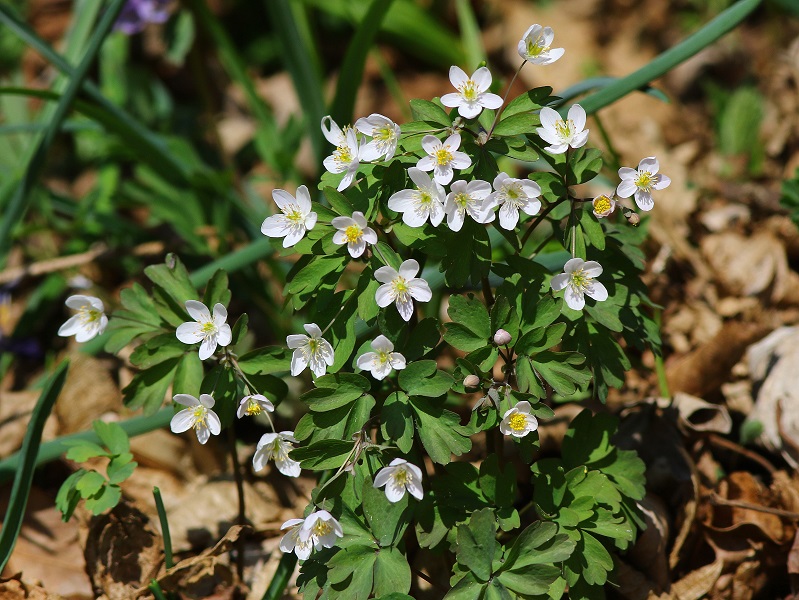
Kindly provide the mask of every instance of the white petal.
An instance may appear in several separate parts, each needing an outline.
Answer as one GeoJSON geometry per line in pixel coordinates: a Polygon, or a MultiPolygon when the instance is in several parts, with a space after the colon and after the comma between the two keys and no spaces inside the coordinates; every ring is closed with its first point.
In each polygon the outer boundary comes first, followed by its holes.
{"type": "Polygon", "coordinates": [[[401,487],[393,485],[393,482],[392,482],[385,486],[385,493],[387,498],[390,502],[395,503],[402,499],[405,494],[406,490],[404,486],[401,487]]]}
{"type": "Polygon", "coordinates": [[[312,206],[310,194],[308,189],[306,185],[302,185],[297,188],[296,195],[296,201],[300,209],[302,214],[308,214],[310,211],[312,206]]]}
{"type": "Polygon", "coordinates": [[[402,301],[397,297],[395,304],[400,315],[406,322],[410,320],[414,312],[412,300],[402,301]]]}
{"type": "Polygon", "coordinates": [[[437,163],[432,156],[426,156],[417,161],[416,168],[422,171],[428,172],[434,170],[436,167],[437,163]]]}
{"type": "Polygon", "coordinates": [[[394,297],[391,284],[384,284],[379,287],[375,294],[376,303],[377,303],[379,307],[384,308],[390,305],[394,301],[394,297]]]}
{"type": "Polygon", "coordinates": [[[465,220],[465,215],[456,209],[449,212],[447,216],[447,224],[450,229],[455,232],[460,231],[462,227],[465,220]]]}
{"type": "Polygon", "coordinates": [[[299,477],[301,473],[300,463],[289,458],[284,459],[280,458],[275,460],[278,470],[285,475],[291,477],[299,477]]]}
{"type": "Polygon", "coordinates": [[[422,140],[421,144],[424,151],[430,154],[441,148],[442,145],[439,139],[432,135],[425,135],[422,140]]]}
{"type": "Polygon", "coordinates": [[[440,100],[443,105],[447,107],[452,108],[459,107],[464,101],[462,96],[458,93],[448,93],[441,96],[440,100]]]}
{"type": "Polygon", "coordinates": [[[622,198],[628,198],[636,192],[637,188],[633,180],[631,179],[623,179],[617,187],[616,191],[616,195],[622,198]]]}
{"type": "Polygon", "coordinates": [[[430,176],[418,168],[414,167],[408,168],[408,174],[410,178],[416,186],[420,189],[426,189],[432,187],[432,182],[430,176]]]}
{"type": "Polygon", "coordinates": [[[282,237],[286,235],[291,228],[285,218],[285,216],[281,214],[282,215],[274,215],[265,219],[261,227],[262,234],[271,237],[282,237]]]}
{"type": "Polygon", "coordinates": [[[187,322],[180,325],[176,330],[176,336],[179,341],[186,344],[193,344],[201,342],[204,338],[204,334],[202,328],[202,324],[195,322],[187,322]]]}
{"type": "Polygon", "coordinates": [[[333,238],[333,242],[339,245],[347,243],[347,238],[345,232],[342,230],[337,230],[334,234],[333,238]]]}
{"type": "Polygon", "coordinates": [[[568,273],[572,273],[584,267],[585,262],[582,258],[575,257],[567,261],[564,266],[564,272],[568,273]]]}
{"type": "Polygon", "coordinates": [[[594,299],[598,301],[602,301],[607,300],[608,296],[608,292],[604,285],[600,282],[596,281],[592,281],[585,290],[585,294],[594,299]]]}
{"type": "Polygon", "coordinates": [[[186,309],[189,315],[198,322],[207,322],[212,320],[211,315],[207,307],[201,302],[194,300],[187,300],[185,303],[186,309]]]}
{"type": "Polygon", "coordinates": [[[582,147],[587,143],[589,132],[589,130],[585,130],[575,135],[570,143],[571,147],[576,149],[582,147]]]}
{"type": "Polygon", "coordinates": [[[354,243],[348,244],[348,251],[350,255],[354,258],[360,257],[366,249],[366,244],[362,237],[354,243]]]}
{"type": "Polygon", "coordinates": [[[654,206],[654,202],[651,193],[640,190],[636,190],[634,197],[635,202],[639,209],[646,212],[650,211],[654,206]]]}
{"type": "Polygon", "coordinates": [[[570,108],[568,112],[567,118],[573,121],[576,131],[581,131],[584,129],[586,122],[586,113],[584,109],[578,104],[573,104],[570,108]]]}
{"type": "Polygon", "coordinates": [[[458,107],[458,111],[461,116],[466,119],[470,119],[474,118],[478,116],[482,110],[482,106],[476,102],[462,102],[458,107]]]}
{"type": "Polygon", "coordinates": [[[403,262],[400,267],[398,275],[404,279],[409,280],[415,278],[420,268],[419,263],[414,259],[408,259],[403,262]]]}
{"type": "Polygon", "coordinates": [[[561,119],[559,113],[555,110],[549,107],[542,107],[540,111],[540,118],[543,129],[554,131],[556,123],[561,119]]]}
{"type": "Polygon", "coordinates": [[[382,283],[387,284],[391,282],[399,276],[398,272],[392,268],[388,266],[384,266],[377,269],[374,274],[376,280],[382,283]]]}
{"type": "Polygon", "coordinates": [[[652,174],[656,174],[659,170],[659,163],[656,157],[652,156],[653,157],[647,157],[641,160],[638,166],[638,171],[647,171],[652,174]]]}
{"type": "MultiPolygon", "coordinates": [[[[377,354],[374,352],[366,352],[357,358],[356,364],[359,369],[364,370],[370,370],[373,361],[377,358],[377,354]]],[[[374,348],[374,341],[373,346],[374,348]]]]}
{"type": "Polygon", "coordinates": [[[657,174],[657,182],[653,185],[653,189],[658,190],[664,189],[670,185],[671,181],[668,176],[661,174],[657,174]]]}
{"type": "Polygon", "coordinates": [[[81,315],[78,314],[71,317],[59,328],[58,335],[64,337],[75,335],[83,329],[81,315]]]}
{"type": "Polygon", "coordinates": [[[561,273],[552,278],[551,282],[551,286],[554,291],[560,291],[566,287],[570,279],[569,274],[565,273],[561,273]]]}
{"type": "Polygon", "coordinates": [[[477,86],[478,91],[482,93],[488,90],[492,82],[492,77],[488,68],[484,66],[477,69],[472,75],[471,79],[477,86]]]}
{"type": "Polygon", "coordinates": [[[207,418],[209,429],[211,434],[215,435],[219,435],[221,431],[221,422],[217,414],[213,411],[209,410],[207,414],[207,418]]]}
{"type": "Polygon", "coordinates": [[[387,484],[395,470],[390,467],[385,467],[379,471],[375,477],[373,484],[373,487],[378,488],[383,486],[387,484]]]}
{"type": "Polygon", "coordinates": [[[217,341],[216,336],[211,336],[202,340],[199,351],[199,356],[200,360],[205,360],[214,354],[217,347],[217,341]]]}
{"type": "Polygon", "coordinates": [[[292,356],[291,365],[291,375],[296,376],[300,374],[308,365],[308,361],[303,352],[299,348],[293,352],[292,356]]]}
{"type": "Polygon", "coordinates": [[[174,415],[170,422],[170,428],[173,433],[182,433],[192,428],[194,423],[193,413],[193,409],[183,409],[174,415]]]}
{"type": "Polygon", "coordinates": [[[380,335],[372,341],[370,345],[375,350],[379,352],[392,352],[394,349],[394,345],[385,335],[380,335]]]}
{"type": "Polygon", "coordinates": [[[587,261],[583,264],[582,268],[585,274],[591,278],[595,278],[602,274],[603,270],[602,266],[596,261],[587,261]]]}
{"type": "Polygon", "coordinates": [[[287,209],[293,204],[295,203],[295,198],[289,193],[285,190],[281,189],[276,189],[272,191],[272,197],[278,207],[281,211],[285,211],[287,209]]]}
{"type": "Polygon", "coordinates": [[[185,406],[192,407],[199,405],[200,403],[198,399],[188,394],[177,394],[173,396],[173,401],[177,403],[185,406]]]}
{"type": "Polygon", "coordinates": [[[502,97],[496,94],[490,93],[485,93],[480,97],[479,101],[482,106],[489,109],[498,109],[503,103],[502,97]]]}
{"type": "Polygon", "coordinates": [[[363,230],[363,240],[370,244],[377,244],[378,238],[376,232],[371,228],[368,227],[363,230]]]}
{"type": "Polygon", "coordinates": [[[307,344],[309,339],[308,336],[300,334],[292,334],[287,336],[287,344],[288,348],[293,349],[298,348],[307,344]]]}
{"type": "Polygon", "coordinates": [[[404,356],[400,353],[396,353],[392,352],[390,356],[390,363],[392,368],[396,370],[401,370],[406,368],[406,360],[404,356]]]}
{"type": "Polygon", "coordinates": [[[211,395],[207,394],[201,394],[198,400],[199,404],[207,408],[212,408],[215,404],[215,400],[211,395]]]}
{"type": "Polygon", "coordinates": [[[458,88],[461,84],[466,83],[469,79],[466,73],[460,68],[456,66],[451,66],[449,72],[449,77],[451,82],[454,87],[458,88]]]}
{"type": "Polygon", "coordinates": [[[567,305],[574,310],[583,310],[585,303],[584,294],[571,286],[568,286],[565,293],[564,297],[567,305]]]}
{"type": "Polygon", "coordinates": [[[195,428],[195,432],[198,440],[203,445],[207,442],[210,437],[210,432],[208,427],[202,424],[198,424],[195,428]]]}
{"type": "Polygon", "coordinates": [[[517,208],[511,204],[506,202],[499,208],[499,219],[501,227],[507,230],[513,230],[517,225],[519,216],[517,208]]]}
{"type": "Polygon", "coordinates": [[[634,169],[627,167],[622,167],[618,170],[618,174],[621,179],[634,179],[638,177],[638,172],[634,169]]]}
{"type": "Polygon", "coordinates": [[[450,151],[454,151],[453,152],[459,148],[461,141],[461,137],[458,133],[454,133],[445,140],[444,145],[449,147],[450,151]]]}
{"type": "Polygon", "coordinates": [[[308,335],[314,338],[321,338],[322,334],[321,328],[315,323],[304,324],[304,328],[308,335]]]}
{"type": "Polygon", "coordinates": [[[432,297],[432,292],[427,282],[424,279],[416,278],[408,281],[408,286],[410,295],[419,302],[428,302],[432,297]]]}
{"type": "Polygon", "coordinates": [[[414,210],[420,194],[415,190],[402,190],[395,193],[389,198],[388,205],[389,208],[397,212],[404,212],[414,210]]]}

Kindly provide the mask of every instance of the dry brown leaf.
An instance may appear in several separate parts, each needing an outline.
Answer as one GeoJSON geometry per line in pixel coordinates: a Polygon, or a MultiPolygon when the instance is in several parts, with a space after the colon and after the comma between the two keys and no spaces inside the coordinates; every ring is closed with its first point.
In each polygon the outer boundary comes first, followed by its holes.
{"type": "Polygon", "coordinates": [[[88,523],[87,529],[82,533],[86,568],[95,589],[100,590],[111,600],[123,600],[133,598],[142,590],[146,590],[151,580],[157,576],[163,563],[163,543],[160,535],[155,529],[147,516],[123,498],[109,513],[91,518],[88,523]]]}
{"type": "Polygon", "coordinates": [[[62,600],[63,596],[53,593],[38,585],[26,583],[21,579],[21,573],[8,578],[0,578],[0,597],[4,600],[62,600]]]}
{"type": "Polygon", "coordinates": [[[671,592],[676,600],[698,600],[708,594],[713,588],[721,575],[723,567],[723,561],[717,559],[712,563],[699,568],[693,571],[672,585],[671,592]]]}
{"type": "Polygon", "coordinates": [[[684,431],[689,433],[712,432],[723,434],[728,434],[732,429],[732,420],[726,407],[709,403],[702,399],[678,391],[673,398],[672,405],[677,411],[679,416],[678,423],[684,431]]]}
{"type": "Polygon", "coordinates": [[[63,389],[54,410],[59,422],[59,435],[65,435],[91,429],[91,423],[105,413],[118,412],[121,408],[121,394],[118,386],[111,375],[108,363],[74,349],[69,355],[70,367],[63,389]]]}

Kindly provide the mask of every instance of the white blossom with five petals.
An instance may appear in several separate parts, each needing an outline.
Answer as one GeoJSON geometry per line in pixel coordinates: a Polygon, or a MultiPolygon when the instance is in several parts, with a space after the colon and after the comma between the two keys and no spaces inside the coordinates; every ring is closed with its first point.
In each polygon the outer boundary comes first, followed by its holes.
{"type": "Polygon", "coordinates": [[[384,308],[394,302],[400,315],[405,321],[409,321],[414,312],[413,299],[422,302],[428,302],[432,297],[432,292],[428,284],[424,279],[415,277],[420,268],[418,262],[413,259],[409,259],[400,264],[399,272],[388,266],[381,267],[375,271],[375,277],[379,282],[383,283],[376,292],[376,301],[379,307],[384,308]]]}
{"type": "Polygon", "coordinates": [[[372,138],[369,142],[361,145],[360,158],[364,161],[373,161],[383,157],[385,161],[390,160],[395,154],[401,132],[400,126],[395,123],[390,119],[378,113],[374,113],[367,117],[358,119],[355,123],[355,127],[359,132],[372,138]]]}
{"type": "Polygon", "coordinates": [[[213,306],[213,317],[204,303],[194,300],[185,301],[186,312],[196,321],[182,323],[176,330],[176,337],[182,342],[188,344],[200,343],[199,358],[205,360],[214,354],[218,345],[223,347],[229,345],[232,340],[232,333],[230,325],[226,323],[227,312],[224,306],[219,302],[213,306]]]}
{"type": "Polygon", "coordinates": [[[423,150],[429,154],[418,161],[416,167],[421,170],[427,172],[432,171],[435,181],[443,186],[452,181],[454,174],[453,169],[465,169],[471,165],[471,160],[466,153],[458,151],[461,140],[460,135],[456,133],[451,135],[443,142],[433,135],[425,135],[421,143],[423,150]]]}
{"type": "Polygon", "coordinates": [[[574,310],[582,310],[585,305],[585,294],[597,301],[608,300],[608,291],[602,283],[594,279],[604,271],[597,261],[585,261],[579,258],[571,258],[564,266],[564,273],[555,276],[551,281],[551,286],[554,291],[566,290],[564,298],[568,306],[574,310]]]}
{"type": "Polygon", "coordinates": [[[79,312],[67,320],[58,330],[58,335],[64,337],[75,336],[76,341],[80,343],[86,342],[103,333],[108,323],[108,318],[104,312],[104,304],[99,298],[83,295],[70,295],[65,302],[66,306],[79,312]]]}
{"type": "Polygon", "coordinates": [[[517,50],[521,58],[533,64],[538,64],[543,65],[550,64],[561,58],[566,51],[562,48],[550,48],[554,38],[554,33],[551,27],[544,27],[538,24],[535,24],[528,28],[521,40],[518,43],[517,50]]]}
{"type": "Polygon", "coordinates": [[[422,486],[422,473],[420,468],[401,458],[395,458],[389,465],[382,468],[376,475],[372,486],[376,488],[385,486],[385,495],[390,502],[395,503],[402,499],[407,491],[418,500],[422,500],[424,494],[422,486]]]}
{"type": "Polygon", "coordinates": [[[552,154],[563,154],[569,147],[576,148],[582,147],[587,142],[589,130],[584,129],[586,122],[586,112],[579,104],[574,104],[570,108],[566,119],[562,119],[557,111],[548,107],[543,107],[540,112],[540,116],[542,127],[535,129],[540,138],[551,145],[543,149],[552,154]]]}
{"type": "Polygon", "coordinates": [[[500,424],[500,431],[505,435],[510,435],[516,437],[523,437],[538,429],[538,422],[535,416],[531,414],[531,404],[527,401],[520,401],[513,407],[506,411],[500,424]]]}
{"type": "Polygon", "coordinates": [[[277,469],[284,475],[291,477],[298,477],[301,472],[300,463],[292,459],[288,456],[289,452],[295,448],[294,444],[298,442],[294,437],[294,431],[285,431],[278,433],[268,433],[263,435],[260,439],[257,445],[256,451],[253,457],[253,467],[256,472],[262,470],[270,460],[274,459],[277,469]]]}
{"type": "Polygon", "coordinates": [[[215,403],[214,399],[211,395],[201,394],[199,399],[189,394],[177,394],[173,396],[173,401],[186,407],[175,414],[170,423],[170,428],[173,433],[182,433],[192,428],[194,429],[198,440],[201,444],[205,444],[211,435],[218,435],[221,431],[221,422],[218,416],[212,409],[215,403]]]}
{"type": "Polygon", "coordinates": [[[541,189],[538,184],[529,180],[512,178],[502,171],[496,177],[493,183],[494,191],[489,197],[492,203],[499,206],[499,218],[500,226],[508,230],[513,230],[518,223],[520,210],[529,215],[534,215],[538,213],[541,207],[541,202],[537,197],[541,195],[541,189]]]}
{"type": "Polygon", "coordinates": [[[330,116],[325,116],[322,120],[321,127],[325,138],[336,147],[333,153],[323,160],[323,164],[327,171],[336,174],[344,173],[344,177],[338,185],[336,190],[341,191],[347,188],[352,182],[360,164],[360,150],[357,133],[354,128],[348,127],[343,130],[334,122],[330,116]]]}
{"type": "Polygon", "coordinates": [[[310,537],[303,539],[300,536],[305,519],[294,518],[290,519],[283,523],[281,530],[290,529],[281,539],[279,543],[279,547],[283,553],[295,553],[298,559],[302,560],[306,560],[310,557],[313,547],[313,542],[310,537]]]}
{"type": "Polygon", "coordinates": [[[297,187],[296,198],[286,191],[278,188],[272,192],[273,199],[282,213],[273,215],[265,219],[261,227],[261,233],[271,238],[283,237],[283,248],[291,247],[301,240],[307,231],[313,229],[317,221],[317,215],[312,209],[310,194],[305,184],[297,187]]]}
{"type": "Polygon", "coordinates": [[[450,82],[459,91],[455,93],[449,93],[441,96],[441,103],[445,106],[451,108],[458,108],[458,112],[464,119],[471,119],[477,117],[484,108],[493,109],[499,108],[503,102],[501,97],[488,91],[492,82],[492,75],[486,66],[478,68],[469,78],[463,70],[456,66],[452,66],[449,72],[450,82]]]}
{"type": "Polygon", "coordinates": [[[349,254],[354,258],[361,256],[366,248],[366,244],[376,244],[378,240],[376,232],[370,228],[362,212],[354,211],[352,217],[340,216],[332,219],[332,224],[337,230],[333,237],[333,242],[340,245],[347,244],[349,254]]]}
{"type": "Polygon", "coordinates": [[[287,336],[287,344],[289,348],[294,350],[291,362],[291,376],[298,376],[304,369],[310,365],[311,371],[318,377],[324,375],[327,367],[334,363],[334,352],[330,343],[323,338],[321,329],[314,323],[304,325],[304,329],[310,335],[294,334],[287,336]]]}
{"type": "Polygon", "coordinates": [[[389,198],[388,207],[392,210],[402,213],[402,219],[405,224],[411,227],[421,227],[429,219],[433,226],[439,226],[445,215],[444,205],[446,197],[446,193],[442,185],[435,181],[428,175],[416,167],[408,168],[408,174],[413,183],[417,186],[415,190],[407,189],[395,193],[389,198]]]}
{"type": "Polygon", "coordinates": [[[391,370],[403,370],[406,366],[406,360],[402,354],[394,351],[394,346],[392,342],[382,334],[371,342],[371,346],[374,351],[365,353],[357,358],[357,365],[360,369],[370,371],[373,377],[377,380],[381,380],[390,374],[391,370]]]}
{"type": "Polygon", "coordinates": [[[343,537],[343,531],[339,522],[326,510],[321,510],[309,514],[305,519],[299,533],[300,540],[310,540],[315,550],[333,547],[337,541],[337,537],[343,537]]]}
{"type": "Polygon", "coordinates": [[[447,224],[452,231],[460,231],[464,223],[467,214],[479,223],[488,223],[494,221],[495,217],[494,209],[497,205],[496,199],[491,196],[491,186],[488,182],[480,180],[473,180],[468,182],[461,180],[452,183],[444,205],[444,210],[447,216],[447,224]]]}
{"type": "Polygon", "coordinates": [[[668,176],[659,173],[659,163],[656,157],[652,156],[641,159],[637,170],[627,167],[620,168],[618,174],[622,180],[615,193],[622,198],[627,198],[633,195],[636,204],[641,211],[650,211],[654,205],[651,191],[664,189],[670,185],[671,181],[668,176]]]}

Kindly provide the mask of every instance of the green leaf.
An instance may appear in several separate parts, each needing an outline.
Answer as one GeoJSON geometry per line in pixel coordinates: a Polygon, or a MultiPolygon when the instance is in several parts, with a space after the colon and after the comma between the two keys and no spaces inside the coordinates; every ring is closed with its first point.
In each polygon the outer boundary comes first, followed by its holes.
{"type": "Polygon", "coordinates": [[[203,302],[212,312],[215,304],[219,303],[226,307],[230,304],[231,293],[228,287],[228,275],[226,271],[222,269],[218,269],[213,275],[207,284],[203,298],[203,302]]]}
{"type": "Polygon", "coordinates": [[[346,591],[346,596],[336,596],[352,598],[354,600],[366,600],[372,592],[374,577],[374,566],[377,559],[377,553],[373,547],[360,545],[354,545],[337,552],[328,562],[329,569],[328,576],[334,590],[346,591]]]}
{"type": "Polygon", "coordinates": [[[305,393],[301,398],[309,407],[313,411],[322,412],[338,408],[350,404],[363,395],[370,386],[369,381],[358,375],[347,373],[339,373],[337,374],[329,374],[317,379],[316,382],[318,387],[305,393]],[[319,384],[321,379],[325,379],[323,383],[319,384]]]}
{"type": "MultiPolygon", "coordinates": [[[[165,263],[146,267],[144,271],[146,276],[155,284],[165,291],[178,307],[184,308],[186,300],[198,300],[199,296],[191,282],[187,271],[177,255],[171,253],[166,256],[165,263]]],[[[176,314],[185,320],[186,315],[185,310],[176,314]]]]}
{"type": "Polygon", "coordinates": [[[373,481],[367,478],[363,484],[362,494],[363,512],[371,530],[381,547],[391,546],[401,540],[402,536],[410,521],[413,512],[409,500],[410,495],[406,493],[398,502],[393,503],[388,500],[383,489],[373,487],[373,481]]]}
{"type": "Polygon", "coordinates": [[[569,186],[582,184],[590,181],[596,177],[601,170],[603,165],[602,154],[598,149],[584,146],[575,151],[571,156],[569,160],[569,167],[567,181],[569,186]]]}
{"type": "Polygon", "coordinates": [[[445,600],[480,600],[485,586],[482,582],[478,581],[473,573],[469,572],[466,576],[461,579],[448,591],[444,597],[445,600]]]}
{"type": "Polygon", "coordinates": [[[430,352],[437,346],[441,339],[438,320],[431,317],[422,320],[414,327],[403,348],[403,354],[407,361],[415,361],[430,352]]]}
{"type": "Polygon", "coordinates": [[[117,424],[113,422],[105,422],[97,420],[92,423],[92,427],[102,442],[109,450],[112,455],[119,455],[129,452],[130,446],[128,437],[124,430],[117,424]]]}
{"type": "Polygon", "coordinates": [[[554,352],[546,351],[536,355],[532,362],[533,366],[557,393],[564,396],[570,396],[578,390],[585,390],[591,379],[591,374],[586,368],[577,368],[578,365],[583,365],[586,359],[576,352],[554,352]]]}
{"type": "Polygon", "coordinates": [[[354,208],[350,200],[342,193],[336,190],[336,188],[330,186],[326,186],[322,189],[324,194],[331,206],[339,215],[351,217],[354,208]]]}
{"type": "Polygon", "coordinates": [[[579,214],[579,223],[586,237],[592,246],[598,250],[605,250],[605,235],[601,225],[593,213],[591,204],[586,203],[583,209],[579,214]]]}
{"type": "Polygon", "coordinates": [[[510,303],[506,296],[497,296],[495,304],[491,307],[490,324],[490,331],[493,332],[503,329],[511,335],[511,346],[515,345],[518,340],[520,321],[515,309],[510,303]]]}
{"type": "Polygon", "coordinates": [[[103,512],[112,508],[117,505],[121,497],[121,489],[115,485],[105,485],[97,496],[91,498],[87,498],[85,504],[87,509],[91,511],[94,515],[98,515],[103,512]]]}
{"type": "Polygon", "coordinates": [[[309,412],[301,418],[295,429],[295,437],[299,440],[309,439],[312,443],[325,439],[331,439],[346,440],[351,439],[353,434],[361,429],[369,419],[372,410],[375,405],[375,400],[373,396],[366,394],[357,399],[354,403],[332,410],[321,412],[309,412]]]}
{"type": "Polygon", "coordinates": [[[204,373],[204,368],[197,352],[188,352],[181,357],[177,365],[172,386],[174,394],[189,394],[198,398],[200,391],[200,385],[202,381],[204,373]]]}
{"type": "Polygon", "coordinates": [[[581,531],[576,547],[570,558],[565,561],[564,569],[567,581],[576,579],[573,575],[580,575],[588,585],[603,585],[607,580],[607,576],[613,568],[613,561],[610,554],[600,541],[587,532],[581,531]]]}
{"type": "Polygon", "coordinates": [[[550,564],[529,564],[505,571],[502,571],[497,580],[510,590],[518,594],[527,596],[547,595],[550,585],[556,581],[560,576],[561,571],[560,567],[550,564]]]}
{"type": "Polygon", "coordinates": [[[494,129],[494,135],[502,137],[505,136],[512,136],[530,133],[534,133],[536,128],[540,126],[540,119],[537,114],[525,113],[518,113],[510,115],[503,113],[503,117],[494,129]]]}
{"type": "Polygon", "coordinates": [[[135,349],[130,358],[131,363],[141,369],[148,369],[154,365],[158,364],[170,359],[181,357],[188,350],[192,350],[192,347],[180,342],[175,336],[173,332],[168,334],[161,334],[151,338],[140,345],[135,349]]]}
{"type": "Polygon", "coordinates": [[[131,476],[137,466],[136,462],[131,461],[132,455],[127,455],[123,461],[120,456],[111,460],[106,470],[109,481],[112,484],[119,484],[131,476]]]}
{"type": "Polygon", "coordinates": [[[447,330],[444,335],[445,341],[458,348],[468,352],[476,350],[488,344],[488,341],[492,334],[491,327],[491,322],[488,311],[483,303],[471,294],[467,297],[456,295],[451,296],[449,302],[448,313],[453,322],[447,324],[447,330]]]}
{"type": "Polygon", "coordinates": [[[83,476],[87,471],[83,469],[79,469],[68,477],[60,487],[55,500],[55,506],[62,514],[62,521],[67,522],[71,517],[81,498],[80,493],[76,490],[75,485],[83,476]]]}
{"type": "Polygon", "coordinates": [[[130,382],[123,390],[124,397],[123,401],[128,408],[133,409],[142,408],[145,415],[150,415],[157,411],[161,406],[174,376],[178,363],[178,359],[174,358],[162,362],[146,370],[135,374],[130,382]]]}
{"type": "Polygon", "coordinates": [[[461,230],[452,234],[447,244],[447,248],[455,247],[460,250],[456,253],[446,251],[442,257],[441,267],[445,274],[445,283],[451,287],[461,287],[470,279],[475,285],[479,285],[482,279],[488,277],[492,263],[491,244],[487,228],[471,219],[466,219],[461,230]]]}
{"type": "Polygon", "coordinates": [[[487,456],[485,460],[481,463],[480,470],[479,486],[484,494],[492,503],[498,507],[509,507],[513,505],[516,493],[516,472],[512,463],[506,464],[504,470],[500,469],[498,456],[492,453],[487,456]]]}
{"type": "Polygon", "coordinates": [[[546,328],[532,329],[521,338],[516,346],[516,351],[527,356],[534,356],[543,351],[560,344],[567,327],[566,323],[557,323],[546,328]]]}
{"type": "Polygon", "coordinates": [[[390,548],[383,548],[378,552],[376,561],[374,565],[374,587],[373,591],[376,597],[400,599],[410,590],[412,579],[410,566],[403,552],[394,547],[390,548]]]}
{"type": "Polygon", "coordinates": [[[460,525],[457,529],[457,545],[456,549],[458,562],[466,567],[482,581],[488,581],[491,576],[494,557],[499,547],[496,537],[496,524],[493,509],[485,508],[472,514],[468,525],[460,525]]]}
{"type": "Polygon", "coordinates": [[[343,465],[354,446],[354,442],[331,439],[327,439],[312,444],[306,447],[297,448],[290,453],[292,459],[300,462],[303,469],[318,470],[336,469],[343,465]]]}
{"type": "Polygon", "coordinates": [[[242,313],[235,322],[232,328],[232,338],[231,345],[235,346],[242,341],[248,330],[248,323],[249,319],[247,313],[242,313]]]}
{"type": "Polygon", "coordinates": [[[432,460],[440,464],[449,464],[451,454],[459,456],[471,448],[471,440],[460,433],[459,416],[439,406],[434,406],[427,400],[420,397],[411,397],[410,401],[415,413],[417,430],[423,445],[432,460]]]}
{"type": "Polygon", "coordinates": [[[399,372],[399,385],[411,396],[438,397],[448,392],[454,382],[452,376],[445,372],[437,369],[435,361],[431,360],[423,360],[407,364],[406,368],[399,372]]]}
{"type": "Polygon", "coordinates": [[[505,117],[521,113],[537,111],[542,107],[548,104],[552,91],[551,87],[546,86],[533,89],[519,95],[508,103],[503,112],[505,117]]]}
{"type": "Polygon", "coordinates": [[[63,443],[71,447],[66,454],[66,459],[78,462],[84,462],[95,457],[106,457],[110,454],[103,448],[97,444],[83,440],[76,440],[74,441],[68,440],[63,443]]]}
{"type": "Polygon", "coordinates": [[[291,356],[292,352],[283,347],[264,347],[247,353],[241,356],[238,360],[239,367],[246,375],[257,374],[269,374],[279,372],[286,372],[290,370],[291,356]]]}
{"type": "Polygon", "coordinates": [[[452,121],[446,111],[440,105],[430,101],[421,99],[413,99],[409,102],[412,113],[414,119],[420,121],[426,121],[439,124],[445,127],[451,126],[452,121]]]}
{"type": "Polygon", "coordinates": [[[508,552],[504,563],[500,571],[510,570],[534,564],[538,565],[559,563],[567,559],[574,552],[575,544],[566,534],[558,533],[558,527],[555,523],[544,521],[537,521],[525,529],[516,539],[508,552]]]}
{"type": "Polygon", "coordinates": [[[397,391],[392,393],[385,399],[381,414],[381,432],[386,439],[394,442],[402,453],[409,453],[412,447],[414,436],[414,427],[409,399],[405,393],[397,391]]]}
{"type": "Polygon", "coordinates": [[[467,352],[471,352],[480,349],[488,344],[488,339],[480,337],[467,327],[459,323],[450,322],[446,324],[446,330],[443,337],[446,342],[456,348],[467,352]]]}
{"type": "Polygon", "coordinates": [[[381,284],[375,279],[371,268],[366,268],[361,274],[358,281],[358,285],[356,289],[357,296],[358,316],[365,322],[370,322],[378,316],[380,309],[376,301],[376,292],[381,284]]]}
{"type": "Polygon", "coordinates": [[[78,490],[83,498],[89,498],[95,494],[106,484],[107,480],[99,472],[92,470],[88,470],[83,476],[75,485],[75,489],[78,490]]]}
{"type": "Polygon", "coordinates": [[[617,427],[617,419],[611,415],[606,413],[592,414],[590,410],[585,409],[570,423],[569,428],[563,441],[562,452],[563,460],[566,468],[570,469],[585,465],[589,466],[608,457],[615,449],[611,442],[611,438],[617,427]]]}

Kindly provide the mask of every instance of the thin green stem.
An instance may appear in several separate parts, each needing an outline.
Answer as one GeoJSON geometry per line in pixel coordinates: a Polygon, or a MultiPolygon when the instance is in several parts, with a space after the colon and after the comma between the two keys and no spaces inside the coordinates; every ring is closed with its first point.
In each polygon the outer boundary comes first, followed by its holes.
{"type": "MultiPolygon", "coordinates": [[[[244,491],[242,471],[237,455],[235,431],[232,425],[227,428],[227,438],[236,488],[237,492],[238,505],[237,524],[242,526],[246,524],[246,511],[244,491]]],[[[239,582],[243,581],[246,535],[246,530],[242,530],[242,533],[236,543],[237,552],[236,555],[236,565],[239,582]]]]}
{"type": "Polygon", "coordinates": [[[503,102],[496,114],[493,122],[489,131],[488,130],[487,139],[490,139],[493,132],[505,107],[505,103],[515,81],[521,70],[527,61],[525,59],[515,73],[511,81],[508,86],[503,98],[503,102]]]}
{"type": "Polygon", "coordinates": [[[166,512],[161,495],[160,489],[154,486],[153,491],[154,499],[161,527],[164,550],[165,563],[165,567],[168,571],[174,564],[172,550],[171,536],[166,512]]]}

